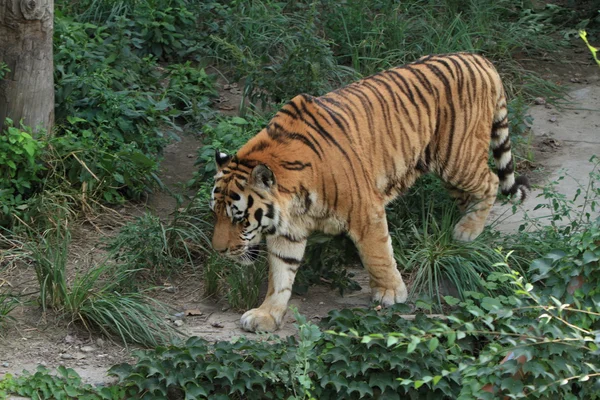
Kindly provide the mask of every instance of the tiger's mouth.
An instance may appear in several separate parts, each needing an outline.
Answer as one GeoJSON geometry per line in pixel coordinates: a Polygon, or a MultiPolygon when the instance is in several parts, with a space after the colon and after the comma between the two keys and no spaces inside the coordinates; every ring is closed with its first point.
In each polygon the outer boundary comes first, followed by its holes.
{"type": "Polygon", "coordinates": [[[260,253],[259,245],[252,245],[245,248],[240,252],[235,254],[231,254],[230,257],[236,261],[243,265],[250,265],[254,263],[258,260],[260,253]]]}

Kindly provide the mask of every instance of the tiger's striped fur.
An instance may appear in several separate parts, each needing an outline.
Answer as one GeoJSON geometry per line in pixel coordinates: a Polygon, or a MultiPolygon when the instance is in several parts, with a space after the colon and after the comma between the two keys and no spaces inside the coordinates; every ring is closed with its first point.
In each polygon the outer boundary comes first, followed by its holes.
{"type": "Polygon", "coordinates": [[[502,192],[517,200],[525,199],[529,186],[524,176],[515,179],[509,138],[505,93],[498,73],[489,61],[478,55],[459,53],[440,56],[427,56],[411,64],[379,73],[317,98],[304,94],[297,96],[284,106],[263,129],[232,157],[217,152],[218,168],[211,203],[217,219],[213,239],[215,250],[249,263],[262,236],[266,236],[270,268],[267,297],[260,307],[246,312],[241,319],[242,328],[251,331],[270,331],[278,328],[286,311],[295,275],[301,263],[308,235],[317,230],[333,234],[347,232],[357,246],[363,263],[370,274],[373,299],[387,305],[406,301],[407,289],[396,266],[384,206],[410,187],[421,174],[433,172],[446,182],[464,214],[454,229],[455,239],[471,241],[481,233],[500,186],[502,192]],[[488,152],[491,147],[499,175],[488,169],[488,152]]]}

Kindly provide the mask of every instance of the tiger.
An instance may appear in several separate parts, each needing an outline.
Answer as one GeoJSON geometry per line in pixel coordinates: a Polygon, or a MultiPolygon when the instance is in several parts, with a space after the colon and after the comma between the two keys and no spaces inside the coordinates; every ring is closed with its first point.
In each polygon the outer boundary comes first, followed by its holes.
{"type": "Polygon", "coordinates": [[[369,275],[372,300],[383,306],[406,302],[407,288],[397,267],[386,217],[386,205],[410,188],[421,174],[432,173],[442,179],[461,212],[461,217],[453,229],[453,238],[459,241],[471,241],[480,235],[499,189],[513,201],[523,201],[531,188],[526,176],[515,177],[509,132],[506,94],[500,77],[492,62],[475,53],[455,53],[443,55],[429,55],[409,64],[380,72],[318,97],[300,93],[279,109],[271,120],[234,155],[215,151],[216,172],[209,205],[216,217],[212,245],[215,251],[244,264],[253,263],[259,254],[258,247],[264,236],[269,267],[267,294],[261,305],[244,313],[240,321],[242,329],[251,332],[274,331],[280,328],[286,313],[296,273],[301,265],[309,234],[318,231],[333,235],[344,233],[351,238],[369,275]],[[491,171],[488,162],[491,149],[498,174],[491,171]]]}

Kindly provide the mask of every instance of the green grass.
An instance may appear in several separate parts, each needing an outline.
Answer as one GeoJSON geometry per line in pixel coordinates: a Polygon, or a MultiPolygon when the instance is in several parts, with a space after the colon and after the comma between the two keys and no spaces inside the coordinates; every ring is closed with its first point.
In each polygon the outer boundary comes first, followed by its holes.
{"type": "Polygon", "coordinates": [[[164,223],[160,218],[148,212],[122,227],[118,235],[112,239],[108,245],[108,249],[115,254],[115,258],[120,262],[127,265],[131,269],[142,271],[153,280],[171,275],[186,265],[193,268],[200,257],[210,252],[210,241],[209,232],[211,228],[207,216],[206,205],[199,202],[197,195],[184,207],[177,209],[171,219],[164,223]]]}
{"type": "MultiPolygon", "coordinates": [[[[449,294],[465,300],[467,292],[490,294],[489,286],[486,282],[487,277],[495,273],[504,274],[512,272],[506,267],[504,254],[494,248],[485,232],[473,242],[460,242],[453,239],[452,233],[457,220],[456,211],[453,207],[444,209],[441,220],[435,217],[433,202],[427,202],[421,210],[424,216],[422,224],[417,225],[408,219],[403,228],[394,232],[392,236],[404,238],[397,249],[397,261],[406,274],[410,274],[410,283],[409,298],[414,300],[421,296],[434,300],[440,308],[443,304],[442,297],[449,294]]],[[[519,265],[513,260],[509,260],[514,263],[510,268],[520,270],[519,265]]],[[[500,292],[510,292],[510,288],[498,288],[500,292]]]]}
{"type": "Polygon", "coordinates": [[[56,220],[55,227],[39,234],[32,231],[23,245],[35,269],[40,288],[40,303],[44,311],[51,310],[73,322],[79,323],[91,331],[100,331],[119,338],[126,344],[135,343],[151,346],[172,343],[179,334],[165,319],[169,311],[165,305],[141,293],[125,291],[122,289],[128,286],[135,270],[130,270],[126,266],[108,262],[108,258],[103,262],[93,266],[82,273],[67,276],[67,267],[69,256],[70,233],[63,221],[56,220]]]}

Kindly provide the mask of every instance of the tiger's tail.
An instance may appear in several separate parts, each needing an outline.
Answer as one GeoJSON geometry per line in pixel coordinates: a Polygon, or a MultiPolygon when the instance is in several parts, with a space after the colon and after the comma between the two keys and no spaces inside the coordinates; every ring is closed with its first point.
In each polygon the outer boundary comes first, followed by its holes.
{"type": "Polygon", "coordinates": [[[508,125],[508,116],[506,99],[503,90],[495,109],[491,135],[491,141],[490,146],[492,150],[499,179],[500,188],[503,194],[509,196],[513,202],[521,202],[525,200],[531,189],[528,178],[524,176],[520,176],[515,178],[514,169],[508,125]]]}

